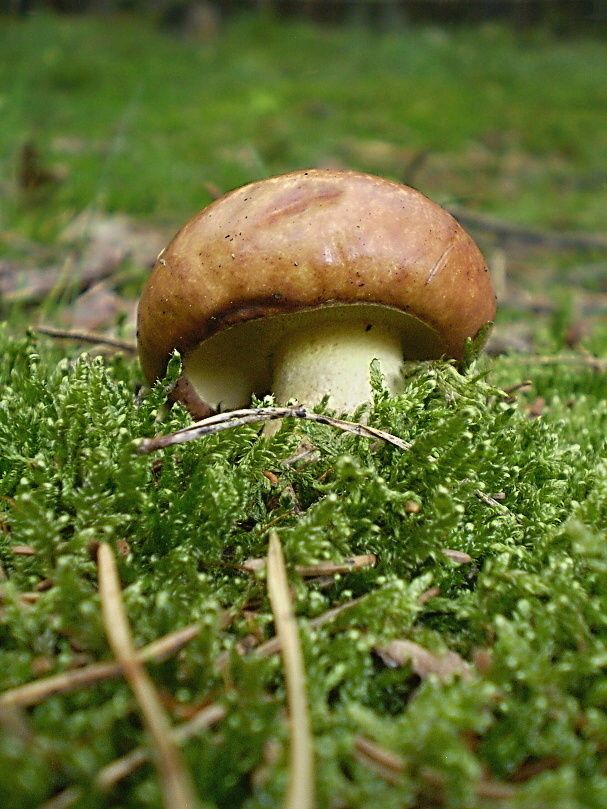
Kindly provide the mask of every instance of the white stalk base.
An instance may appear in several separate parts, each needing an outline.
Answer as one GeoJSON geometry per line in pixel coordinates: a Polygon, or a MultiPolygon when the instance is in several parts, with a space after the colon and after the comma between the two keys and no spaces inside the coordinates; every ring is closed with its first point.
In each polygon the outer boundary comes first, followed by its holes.
{"type": "Polygon", "coordinates": [[[373,360],[377,360],[387,388],[394,394],[402,390],[403,353],[401,339],[397,330],[371,324],[363,319],[350,323],[336,321],[299,330],[291,334],[274,358],[274,374],[272,388],[277,403],[285,405],[294,400],[300,404],[312,406],[319,403],[328,394],[328,405],[339,413],[351,413],[361,404],[371,400],[370,367],[373,360]]]}

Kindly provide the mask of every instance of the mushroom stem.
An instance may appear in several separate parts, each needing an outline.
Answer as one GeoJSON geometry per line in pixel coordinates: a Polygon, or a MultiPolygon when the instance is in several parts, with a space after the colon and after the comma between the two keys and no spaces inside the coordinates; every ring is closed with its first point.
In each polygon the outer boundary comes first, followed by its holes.
{"type": "Polygon", "coordinates": [[[373,360],[377,360],[387,388],[394,394],[402,390],[403,353],[401,340],[396,330],[361,319],[353,323],[334,321],[319,327],[301,329],[291,334],[274,357],[274,377],[272,387],[277,403],[282,404],[294,400],[301,404],[314,405],[320,402],[324,396],[329,395],[329,405],[339,413],[352,413],[360,404],[371,400],[370,366],[373,360]]]}

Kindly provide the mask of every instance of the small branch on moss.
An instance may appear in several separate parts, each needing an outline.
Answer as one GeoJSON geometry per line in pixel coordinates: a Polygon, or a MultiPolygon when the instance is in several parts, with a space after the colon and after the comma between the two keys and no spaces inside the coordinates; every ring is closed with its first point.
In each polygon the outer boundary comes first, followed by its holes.
{"type": "Polygon", "coordinates": [[[108,346],[131,353],[135,353],[138,349],[134,342],[122,340],[88,331],[60,329],[48,326],[37,326],[33,329],[39,333],[58,339],[65,339],[88,343],[108,346]]]}
{"type": "Polygon", "coordinates": [[[369,426],[315,413],[302,406],[291,407],[266,407],[250,409],[241,409],[214,415],[167,435],[138,439],[137,452],[144,455],[155,450],[197,439],[205,435],[215,434],[224,430],[236,427],[286,418],[299,418],[330,426],[359,436],[383,440],[405,450],[411,449],[412,445],[398,437],[386,432],[369,426]]]}
{"type": "MultiPolygon", "coordinates": [[[[316,629],[333,620],[338,617],[341,613],[346,611],[360,602],[365,596],[361,596],[346,603],[333,608],[322,614],[309,622],[310,629],[316,629]]],[[[253,651],[257,654],[265,657],[269,657],[281,651],[281,640],[277,635],[257,646],[247,646],[245,652],[253,651]]],[[[216,660],[215,664],[220,671],[226,668],[230,660],[230,656],[229,652],[223,652],[216,660]]]]}
{"type": "Polygon", "coordinates": [[[277,636],[280,640],[284,666],[284,677],[290,716],[291,739],[290,744],[289,787],[284,805],[286,809],[312,809],[314,803],[315,783],[313,750],[309,711],[306,694],[305,667],[299,636],[292,605],[290,591],[282,548],[277,534],[273,532],[270,536],[267,565],[267,583],[277,636]]]}
{"type": "Polygon", "coordinates": [[[520,518],[512,512],[504,505],[482,491],[477,489],[473,492],[477,498],[486,505],[497,510],[504,515],[510,515],[515,517],[515,519],[520,520],[520,518]]]}
{"type": "MultiPolygon", "coordinates": [[[[93,664],[83,668],[43,678],[6,691],[0,695],[0,705],[18,705],[24,707],[35,705],[54,695],[71,691],[113,677],[122,675],[123,671],[122,665],[118,660],[104,663],[93,664]]],[[[200,625],[192,624],[169,634],[137,650],[137,656],[140,661],[159,661],[178,651],[200,632],[200,625]]]]}
{"type": "Polygon", "coordinates": [[[180,752],[171,735],[172,728],[153,683],[137,655],[122,600],[119,577],[113,552],[107,543],[100,543],[98,553],[99,588],[104,626],[111,647],[122,666],[126,678],[137,700],[149,735],[167,809],[192,809],[199,806],[191,779],[180,752]]]}
{"type": "Polygon", "coordinates": [[[524,380],[515,384],[502,389],[503,392],[508,399],[513,399],[513,394],[520,391],[524,391],[528,389],[533,387],[533,380],[524,380]]]}
{"type": "MultiPolygon", "coordinates": [[[[167,435],[161,435],[151,438],[136,439],[135,444],[137,454],[145,454],[160,449],[194,440],[206,435],[214,434],[233,427],[285,418],[301,418],[330,426],[359,436],[382,440],[404,450],[410,450],[414,445],[390,433],[365,425],[310,412],[303,406],[270,407],[251,409],[242,409],[214,415],[167,435]]],[[[497,509],[503,514],[511,515],[518,519],[510,510],[479,490],[475,490],[474,494],[487,505],[497,509]]],[[[435,460],[433,456],[429,456],[430,460],[435,460]]]]}
{"type": "Polygon", "coordinates": [[[315,565],[307,566],[300,565],[295,568],[297,573],[304,578],[314,578],[320,576],[332,576],[353,571],[362,569],[368,567],[374,567],[377,561],[377,556],[374,554],[364,554],[345,559],[342,563],[328,562],[319,563],[315,565]]]}

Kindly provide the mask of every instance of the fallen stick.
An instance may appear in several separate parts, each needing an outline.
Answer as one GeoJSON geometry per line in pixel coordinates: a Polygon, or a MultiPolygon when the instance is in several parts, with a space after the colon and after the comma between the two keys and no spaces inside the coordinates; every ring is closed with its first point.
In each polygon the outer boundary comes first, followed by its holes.
{"type": "Polygon", "coordinates": [[[473,211],[457,205],[447,205],[447,209],[465,228],[482,230],[490,233],[505,241],[514,241],[530,246],[584,250],[607,250],[607,239],[604,235],[571,231],[549,231],[523,225],[486,214],[473,211]]]}

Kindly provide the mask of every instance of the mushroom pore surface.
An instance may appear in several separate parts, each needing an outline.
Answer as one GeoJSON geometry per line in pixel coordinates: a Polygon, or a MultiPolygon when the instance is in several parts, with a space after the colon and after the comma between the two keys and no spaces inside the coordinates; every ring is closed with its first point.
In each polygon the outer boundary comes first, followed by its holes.
{"type": "Polygon", "coordinates": [[[312,170],[297,172],[256,182],[225,195],[189,221],[161,254],[141,296],[138,319],[139,357],[148,383],[162,377],[173,349],[182,352],[184,372],[176,393],[197,417],[215,410],[249,405],[251,395],[273,392],[281,404],[292,398],[312,405],[328,394],[333,408],[349,412],[370,396],[369,364],[377,358],[389,389],[399,390],[401,365],[405,359],[462,358],[465,341],[495,316],[495,297],[487,268],[474,242],[446,211],[413,189],[370,175],[346,171],[312,170]]]}

